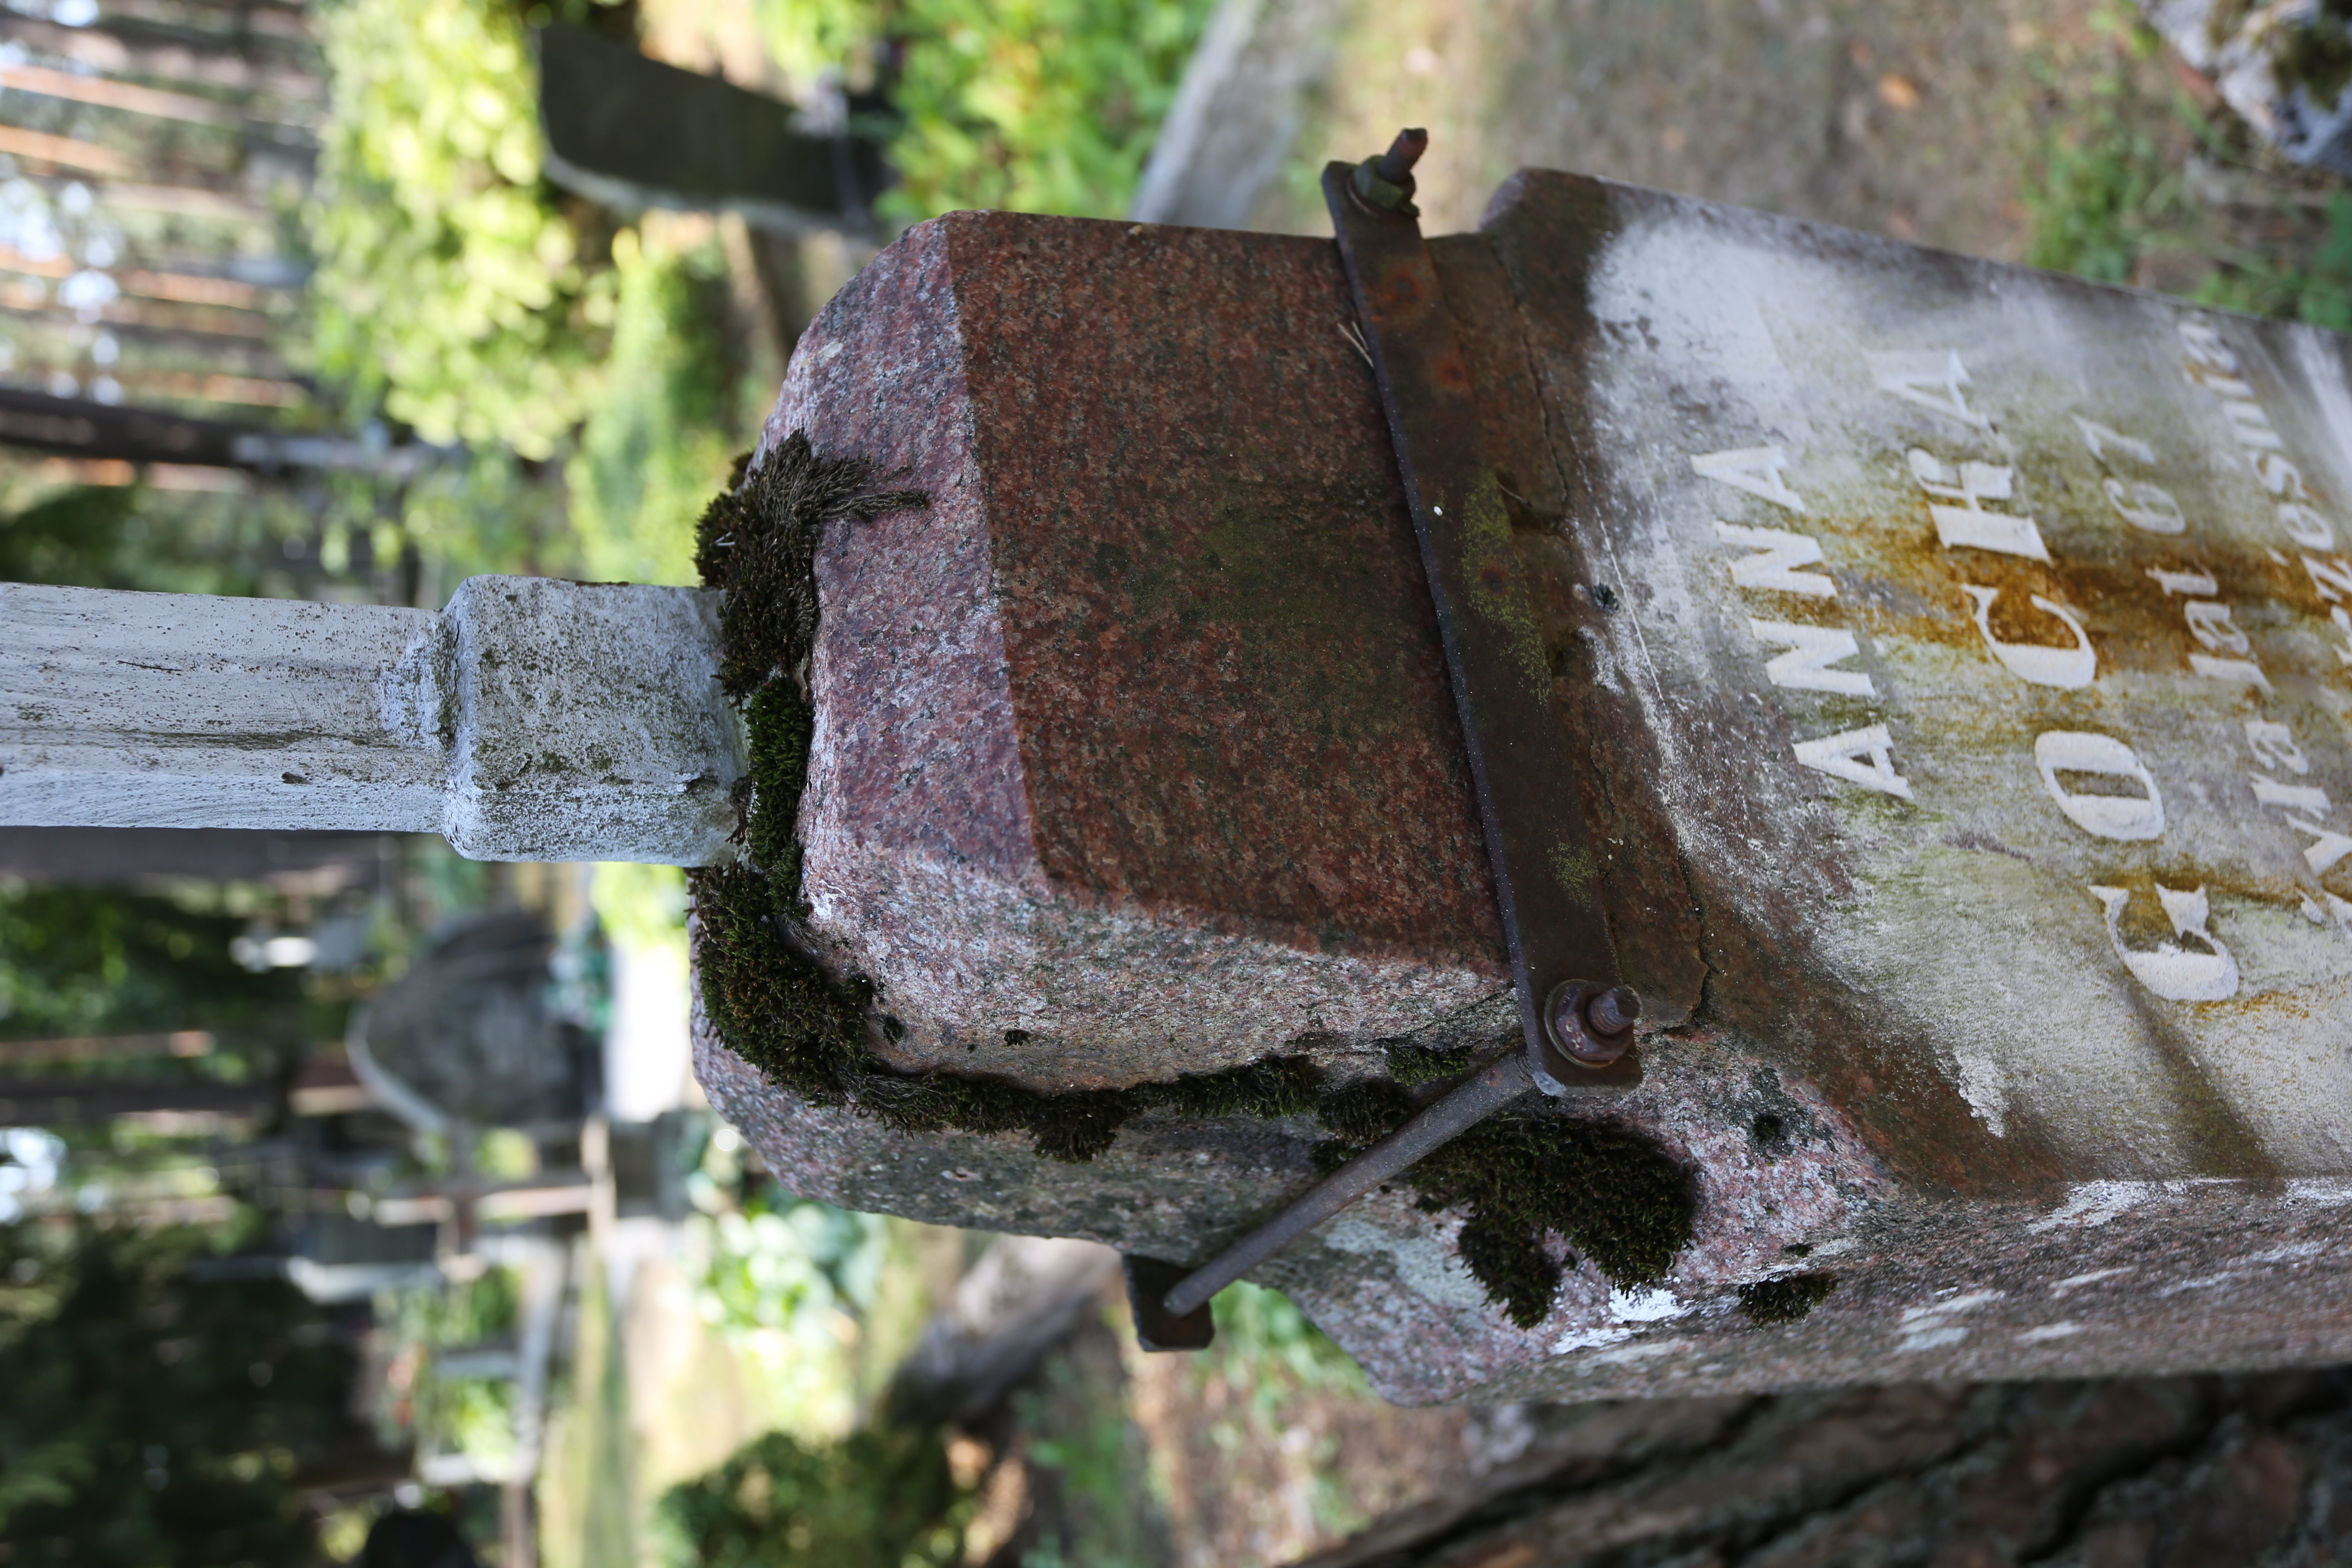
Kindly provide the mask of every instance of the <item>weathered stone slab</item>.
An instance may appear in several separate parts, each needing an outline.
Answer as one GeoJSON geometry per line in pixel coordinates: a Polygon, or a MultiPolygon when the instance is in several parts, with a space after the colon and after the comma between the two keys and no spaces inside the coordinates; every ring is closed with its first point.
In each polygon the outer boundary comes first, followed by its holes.
{"type": "Polygon", "coordinates": [[[931,504],[829,539],[817,568],[823,615],[810,676],[819,718],[803,814],[806,893],[845,963],[880,984],[906,1058],[1063,1084],[1125,1083],[1253,1060],[1304,1035],[1369,1043],[1492,994],[1504,983],[1499,933],[1431,613],[1368,373],[1341,329],[1350,314],[1336,256],[1317,241],[961,213],[916,229],[860,274],[803,340],[769,433],[805,426],[820,450],[867,454],[931,494],[931,504]]]}
{"type": "MultiPolygon", "coordinates": [[[[1593,820],[1602,889],[1628,975],[1655,1002],[1642,1087],[1604,1112],[1694,1173],[1697,1228],[1663,1290],[1629,1296],[1580,1262],[1546,1322],[1515,1329],[1452,1255],[1458,1221],[1377,1196],[1269,1268],[1395,1397],[1417,1400],[1754,1389],[1801,1383],[2284,1365],[2352,1354],[2342,1250],[2352,1194],[2352,395],[2337,339],[1569,175],[1526,174],[1504,189],[1481,235],[1435,242],[1521,552],[1549,581],[1546,636],[1593,820]],[[1834,1288],[1810,1317],[1769,1321],[1803,1294],[1796,1276],[1834,1288]]],[[[1479,848],[1408,529],[1331,251],[1305,240],[962,214],[914,231],[853,283],[803,342],[772,428],[908,469],[933,506],[830,534],[821,556],[816,750],[802,817],[811,902],[831,961],[879,984],[902,1063],[999,1073],[1041,1088],[1137,1081],[1299,1047],[1339,1076],[1380,1070],[1373,1040],[1469,1020],[1501,990],[1479,848]]],[[[1014,1138],[906,1138],[778,1096],[705,1037],[704,1081],[793,1184],[837,1202],[1198,1258],[1307,1181],[1307,1124],[1136,1122],[1096,1166],[1050,1166],[1014,1138]]]]}

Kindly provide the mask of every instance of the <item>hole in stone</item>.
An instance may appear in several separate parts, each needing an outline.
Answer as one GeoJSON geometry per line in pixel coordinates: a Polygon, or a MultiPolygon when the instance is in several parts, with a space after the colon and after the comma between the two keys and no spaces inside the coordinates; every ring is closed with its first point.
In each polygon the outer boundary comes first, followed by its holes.
{"type": "Polygon", "coordinates": [[[1006,1030],[1003,1034],[1003,1043],[1011,1047],[1029,1044],[1033,1037],[1032,1032],[1024,1029],[1014,1028],[1006,1030]]]}
{"type": "Polygon", "coordinates": [[[1595,584],[1591,589],[1591,595],[1595,603],[1604,614],[1616,615],[1622,606],[1620,595],[1612,586],[1604,584],[1595,584]]]}
{"type": "Polygon", "coordinates": [[[1781,1249],[1784,1256],[1795,1258],[1803,1258],[1809,1256],[1812,1250],[1811,1245],[1799,1243],[1787,1245],[1781,1249]]]}
{"type": "Polygon", "coordinates": [[[881,1020],[883,1030],[887,1037],[894,1043],[902,1039],[905,1033],[904,1025],[894,1016],[885,1015],[881,1020]]]}
{"type": "Polygon", "coordinates": [[[1766,1152],[1775,1154],[1786,1152],[1790,1144],[1784,1122],[1778,1114],[1767,1111],[1756,1114],[1751,1125],[1751,1136],[1756,1145],[1766,1152]]]}

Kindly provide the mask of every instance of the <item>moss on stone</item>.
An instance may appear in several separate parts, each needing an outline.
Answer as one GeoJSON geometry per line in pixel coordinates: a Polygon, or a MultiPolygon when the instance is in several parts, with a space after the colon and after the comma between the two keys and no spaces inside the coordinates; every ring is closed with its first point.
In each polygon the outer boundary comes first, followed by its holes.
{"type": "Polygon", "coordinates": [[[826,522],[840,520],[865,522],[895,510],[928,506],[928,495],[919,490],[877,489],[876,465],[864,458],[820,458],[803,431],[794,431],[754,468],[748,455],[737,460],[729,487],[710,502],[698,526],[696,567],[705,585],[727,591],[720,610],[720,679],[724,690],[742,702],[772,680],[795,671],[813,646],[818,614],[813,562],[826,522]]]}
{"type": "Polygon", "coordinates": [[[1395,1040],[1381,1042],[1390,1076],[1401,1084],[1412,1085],[1467,1072],[1476,1054],[1471,1046],[1431,1047],[1415,1045],[1408,1041],[1395,1040]]]}
{"type": "Polygon", "coordinates": [[[1834,1290],[1837,1282],[1833,1275],[1811,1273],[1779,1278],[1738,1287],[1738,1294],[1740,1309],[1757,1325],[1773,1325],[1795,1321],[1805,1317],[1834,1290]]]}
{"type": "Polygon", "coordinates": [[[795,831],[798,803],[804,786],[814,723],[814,711],[793,681],[776,679],[759,689],[745,705],[749,775],[754,787],[744,831],[744,845],[749,859],[769,878],[778,898],[785,900],[791,912],[799,913],[802,848],[795,831]]]}
{"type": "Polygon", "coordinates": [[[690,875],[700,932],[698,958],[704,1004],[722,1040],[776,1085],[816,1105],[849,1105],[901,1131],[1027,1132],[1040,1156],[1072,1163],[1088,1162],[1108,1147],[1119,1128],[1145,1111],[1165,1108],[1191,1117],[1303,1113],[1313,1106],[1319,1079],[1304,1057],[1273,1057],[1228,1070],[1114,1089],[1043,1093],[998,1079],[937,1072],[908,1074],[890,1067],[872,1048],[866,1029],[872,994],[861,981],[835,987],[789,933],[793,923],[778,907],[772,879],[750,865],[704,868],[690,875]]]}
{"type": "MultiPolygon", "coordinates": [[[[1406,1176],[1425,1210],[1463,1209],[1467,1215],[1458,1245],[1464,1261],[1494,1300],[1522,1328],[1531,1328],[1548,1314],[1570,1258],[1556,1261],[1546,1245],[1547,1236],[1562,1236],[1621,1287],[1638,1287],[1661,1281],[1692,1233],[1696,1203],[1687,1173],[1646,1142],[1621,1129],[1538,1111],[1504,1112],[1469,1129],[1413,1167],[1406,1176]]],[[[1318,1118],[1336,1136],[1318,1149],[1318,1163],[1334,1167],[1402,1122],[1414,1108],[1401,1088],[1377,1082],[1349,1086],[1324,1099],[1318,1118]]]]}
{"type": "Polygon", "coordinates": [[[802,681],[818,623],[813,563],[824,523],[839,518],[861,522],[927,500],[919,491],[877,489],[870,461],[823,458],[795,431],[759,468],[739,459],[728,489],[711,502],[698,526],[697,563],[707,585],[720,589],[721,685],[745,710],[751,786],[742,834],[745,862],[698,871],[691,878],[701,935],[698,953],[705,1005],[722,1040],[772,1082],[816,1105],[850,1105],[901,1131],[1029,1132],[1040,1156],[1087,1162],[1108,1147],[1120,1126],[1150,1110],[1166,1108],[1192,1117],[1298,1114],[1312,1109],[1320,1081],[1305,1058],[1275,1057],[1222,1072],[1124,1089],[1045,1093],[988,1077],[896,1071],[873,1050],[866,1029],[873,993],[862,979],[835,986],[810,955],[796,820],[815,723],[802,681]]]}

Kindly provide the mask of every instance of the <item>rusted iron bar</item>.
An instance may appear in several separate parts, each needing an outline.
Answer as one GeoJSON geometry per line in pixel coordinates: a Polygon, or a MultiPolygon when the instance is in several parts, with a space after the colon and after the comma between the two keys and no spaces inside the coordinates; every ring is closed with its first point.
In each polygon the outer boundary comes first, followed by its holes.
{"type": "Polygon", "coordinates": [[[1618,963],[1601,900],[1575,779],[1581,761],[1553,711],[1550,667],[1499,481],[1483,448],[1474,384],[1412,203],[1412,167],[1427,146],[1426,132],[1406,129],[1381,157],[1326,165],[1323,187],[1379,387],[1435,610],[1490,862],[1534,1083],[1549,1094],[1631,1087],[1641,1072],[1630,1050],[1601,1054],[1561,1048],[1545,1017],[1563,1002],[1580,1017],[1587,996],[1612,990],[1618,963]]]}
{"type": "Polygon", "coordinates": [[[1285,1208],[1277,1216],[1183,1279],[1169,1291],[1164,1302],[1170,1314],[1181,1317],[1207,1303],[1220,1290],[1382,1183],[1390,1180],[1477,1122],[1517,1100],[1535,1086],[1523,1054],[1513,1050],[1497,1058],[1285,1208]]]}
{"type": "Polygon", "coordinates": [[[1574,773],[1577,759],[1551,709],[1549,670],[1496,477],[1482,451],[1474,389],[1413,206],[1413,167],[1428,145],[1426,131],[1407,128],[1379,157],[1326,165],[1323,185],[1379,387],[1438,621],[1506,937],[1527,1050],[1507,1053],[1192,1273],[1157,1259],[1129,1258],[1127,1277],[1139,1338],[1147,1349],[1203,1349],[1214,1331],[1205,1308],[1216,1292],[1531,1087],[1551,1095],[1622,1091],[1641,1079],[1632,1048],[1640,997],[1616,980],[1616,957],[1595,884],[1574,773]]]}
{"type": "MultiPolygon", "coordinates": [[[[1215,1294],[1378,1186],[1409,1168],[1465,1131],[1539,1086],[1529,1053],[1512,1049],[1490,1060],[1464,1082],[1288,1205],[1282,1211],[1191,1274],[1158,1259],[1127,1258],[1129,1294],[1140,1340],[1147,1350],[1204,1349],[1213,1331],[1205,1308],[1215,1294]]],[[[1621,1058],[1629,1046],[1640,1008],[1639,996],[1622,985],[1601,991],[1583,983],[1565,982],[1547,1002],[1547,1047],[1604,1066],[1621,1058]]]]}

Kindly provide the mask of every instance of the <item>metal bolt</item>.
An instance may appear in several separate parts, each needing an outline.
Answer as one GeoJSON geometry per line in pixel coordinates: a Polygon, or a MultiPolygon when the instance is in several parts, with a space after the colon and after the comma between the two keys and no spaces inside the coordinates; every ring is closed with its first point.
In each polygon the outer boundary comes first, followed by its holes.
{"type": "Polygon", "coordinates": [[[1633,1027],[1642,1007],[1637,994],[1623,986],[1603,988],[1587,982],[1564,980],[1549,995],[1544,1011],[1546,1032],[1553,1047],[1570,1063],[1591,1070],[1608,1067],[1622,1057],[1633,1043],[1633,1027]]]}
{"type": "Polygon", "coordinates": [[[1377,162],[1374,172],[1382,179],[1410,194],[1413,188],[1412,171],[1427,148],[1429,138],[1426,129],[1410,128],[1401,131],[1390,148],[1377,162]]]}
{"type": "Polygon", "coordinates": [[[1409,218],[1419,216],[1411,198],[1416,185],[1411,171],[1427,147],[1428,132],[1416,128],[1401,131],[1386,153],[1365,160],[1354,169],[1350,184],[1357,199],[1370,206],[1409,218]]]}
{"type": "Polygon", "coordinates": [[[1591,1030],[1601,1037],[1615,1037],[1630,1031],[1640,1016],[1642,1005],[1638,994],[1629,987],[1617,985],[1590,997],[1585,1004],[1585,1019],[1591,1030]]]}

